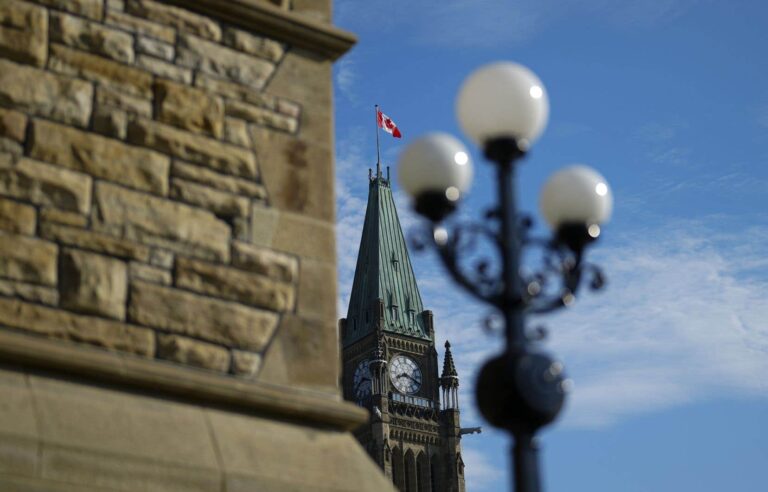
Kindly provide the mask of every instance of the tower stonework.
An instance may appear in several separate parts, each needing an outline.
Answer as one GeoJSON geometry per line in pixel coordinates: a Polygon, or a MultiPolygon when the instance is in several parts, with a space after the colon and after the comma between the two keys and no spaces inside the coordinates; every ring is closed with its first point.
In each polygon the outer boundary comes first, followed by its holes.
{"type": "Polygon", "coordinates": [[[370,460],[350,431],[367,421],[367,412],[342,399],[337,328],[332,64],[356,42],[354,36],[331,25],[332,0],[0,0],[0,492],[42,491],[185,492],[392,491],[392,485],[370,460]]]}
{"type": "Polygon", "coordinates": [[[464,492],[465,486],[460,441],[461,434],[458,400],[458,377],[448,343],[443,371],[439,373],[433,313],[423,306],[393,199],[390,181],[378,172],[369,179],[369,196],[347,317],[339,321],[342,342],[343,386],[344,398],[370,410],[371,420],[355,431],[356,437],[398,490],[410,492],[464,492]]]}

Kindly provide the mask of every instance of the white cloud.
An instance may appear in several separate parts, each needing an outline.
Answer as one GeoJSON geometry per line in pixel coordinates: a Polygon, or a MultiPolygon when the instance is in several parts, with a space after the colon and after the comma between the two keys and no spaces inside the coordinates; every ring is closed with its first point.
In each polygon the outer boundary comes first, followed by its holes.
{"type": "Polygon", "coordinates": [[[466,477],[466,481],[469,490],[476,488],[482,488],[500,482],[505,476],[505,470],[496,466],[489,461],[487,456],[482,452],[465,445],[462,450],[462,455],[465,466],[466,477]]]}
{"type": "Polygon", "coordinates": [[[356,63],[354,60],[354,51],[341,59],[334,65],[336,86],[339,94],[346,98],[350,103],[357,103],[359,99],[355,90],[355,85],[358,79],[358,74],[356,70],[356,63]]]}

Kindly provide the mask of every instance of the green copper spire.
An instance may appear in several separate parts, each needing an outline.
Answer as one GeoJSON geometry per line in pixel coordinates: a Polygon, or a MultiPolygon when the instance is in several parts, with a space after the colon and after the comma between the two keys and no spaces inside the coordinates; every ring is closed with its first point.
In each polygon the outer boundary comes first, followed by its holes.
{"type": "Polygon", "coordinates": [[[383,331],[425,339],[432,339],[428,327],[431,323],[431,314],[424,311],[420,294],[418,289],[392,195],[390,180],[384,178],[377,170],[377,175],[370,178],[368,202],[351,295],[342,342],[345,347],[373,332],[380,326],[383,331]]]}

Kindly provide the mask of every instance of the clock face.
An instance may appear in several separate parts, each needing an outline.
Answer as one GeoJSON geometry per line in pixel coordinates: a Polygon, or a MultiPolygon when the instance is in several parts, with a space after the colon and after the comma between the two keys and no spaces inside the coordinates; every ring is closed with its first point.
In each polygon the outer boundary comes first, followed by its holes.
{"type": "Polygon", "coordinates": [[[361,401],[372,394],[372,379],[369,364],[370,360],[364,360],[359,363],[355,370],[353,378],[353,392],[357,401],[361,401]]]}
{"type": "Polygon", "coordinates": [[[403,355],[397,355],[390,360],[389,369],[390,378],[395,388],[402,393],[407,394],[413,394],[417,392],[421,386],[422,382],[422,376],[421,371],[415,361],[410,358],[403,355]]]}

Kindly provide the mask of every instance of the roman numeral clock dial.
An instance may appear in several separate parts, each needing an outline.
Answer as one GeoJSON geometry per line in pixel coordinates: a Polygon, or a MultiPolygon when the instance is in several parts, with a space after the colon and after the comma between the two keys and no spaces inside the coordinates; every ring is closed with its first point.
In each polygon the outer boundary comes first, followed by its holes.
{"type": "Polygon", "coordinates": [[[391,359],[389,367],[390,380],[396,389],[404,394],[414,394],[420,389],[422,382],[422,374],[416,362],[404,355],[397,355],[391,359]]]}

